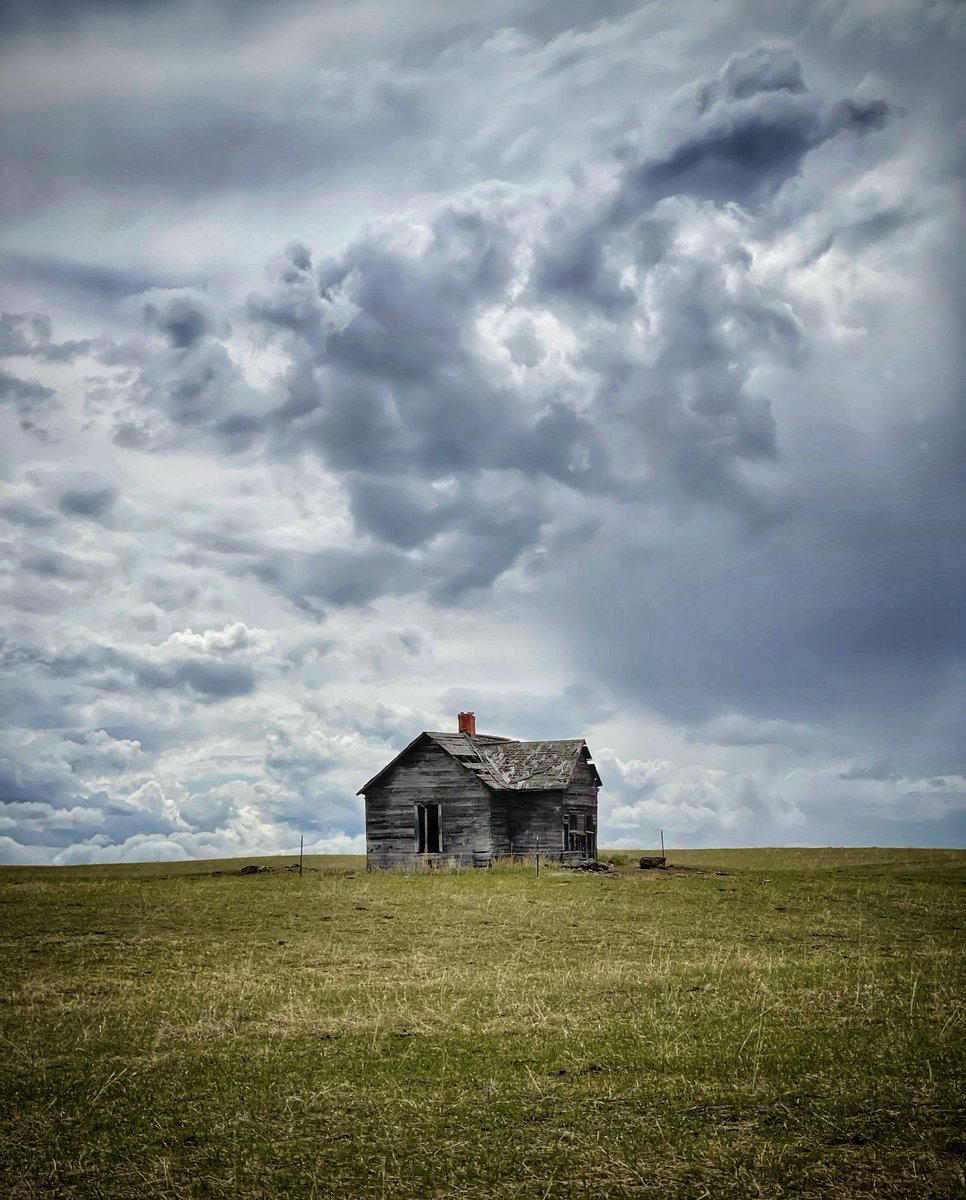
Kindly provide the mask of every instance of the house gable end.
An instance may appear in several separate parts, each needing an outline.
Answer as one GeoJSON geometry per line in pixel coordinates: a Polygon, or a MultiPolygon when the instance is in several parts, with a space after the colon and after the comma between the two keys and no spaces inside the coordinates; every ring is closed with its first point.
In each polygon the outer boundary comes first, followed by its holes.
{"type": "Polygon", "coordinates": [[[457,856],[476,862],[487,862],[491,854],[490,815],[492,791],[453,756],[440,747],[432,736],[421,736],[365,787],[365,807],[367,852],[372,856],[370,861],[382,865],[426,855],[457,856]]]}
{"type": "Polygon", "coordinates": [[[373,787],[384,779],[423,739],[429,739],[429,734],[422,732],[401,751],[385,766],[370,779],[357,791],[356,795],[364,795],[373,787]]]}

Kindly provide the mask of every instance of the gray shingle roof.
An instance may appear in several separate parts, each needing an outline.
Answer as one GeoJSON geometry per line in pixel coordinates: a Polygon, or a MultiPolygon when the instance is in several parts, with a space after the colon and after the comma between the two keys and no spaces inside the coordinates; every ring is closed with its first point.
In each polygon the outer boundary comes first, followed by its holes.
{"type": "MultiPolygon", "coordinates": [[[[427,731],[420,735],[410,746],[414,745],[422,738],[430,738],[469,771],[494,790],[528,791],[561,789],[567,786],[586,744],[583,739],[540,741],[517,741],[499,736],[480,734],[471,737],[466,734],[427,731]]],[[[407,748],[359,790],[361,795],[406,753],[407,748]]]]}
{"type": "Polygon", "coordinates": [[[547,790],[567,787],[584,744],[583,739],[546,741],[506,742],[482,745],[479,750],[488,760],[494,775],[502,781],[499,786],[515,790],[547,790]]]}

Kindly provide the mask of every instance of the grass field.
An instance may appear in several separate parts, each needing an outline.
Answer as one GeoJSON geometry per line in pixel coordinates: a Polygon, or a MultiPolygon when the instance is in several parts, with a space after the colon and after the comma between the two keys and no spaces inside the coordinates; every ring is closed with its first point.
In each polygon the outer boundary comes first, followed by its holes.
{"type": "Polygon", "coordinates": [[[239,862],[0,870],[0,1034],[4,1042],[0,1096],[0,1195],[7,1197],[595,1197],[948,1197],[966,1194],[964,916],[966,852],[909,850],[723,850],[674,853],[683,873],[641,873],[629,861],[608,877],[518,866],[447,874],[366,874],[362,859],[310,859],[304,878],[280,869],[292,860],[264,860],[275,872],[240,877],[239,862]]]}

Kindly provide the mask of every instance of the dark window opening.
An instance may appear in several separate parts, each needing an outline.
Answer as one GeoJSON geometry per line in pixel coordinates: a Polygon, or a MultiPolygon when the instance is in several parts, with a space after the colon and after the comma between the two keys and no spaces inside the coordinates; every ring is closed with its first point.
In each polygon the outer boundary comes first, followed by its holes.
{"type": "Polygon", "coordinates": [[[437,804],[416,804],[416,852],[421,854],[442,852],[441,839],[441,806],[437,804]]]}

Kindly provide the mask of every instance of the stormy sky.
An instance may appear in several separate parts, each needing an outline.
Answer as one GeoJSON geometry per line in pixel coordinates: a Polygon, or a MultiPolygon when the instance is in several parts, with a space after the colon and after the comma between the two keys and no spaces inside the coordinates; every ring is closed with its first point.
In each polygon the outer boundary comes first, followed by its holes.
{"type": "Polygon", "coordinates": [[[289,852],[364,850],[360,785],[422,729],[454,729],[458,709],[475,709],[481,731],[524,738],[587,737],[602,776],[601,844],[618,847],[727,845],[810,844],[962,845],[966,836],[966,412],[964,408],[963,97],[966,9],[954,0],[653,0],[320,2],[9,0],[0,5],[0,536],[4,723],[0,756],[0,861],[69,863],[289,852]]]}

